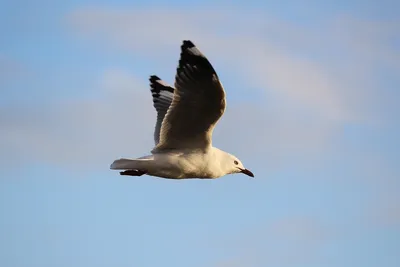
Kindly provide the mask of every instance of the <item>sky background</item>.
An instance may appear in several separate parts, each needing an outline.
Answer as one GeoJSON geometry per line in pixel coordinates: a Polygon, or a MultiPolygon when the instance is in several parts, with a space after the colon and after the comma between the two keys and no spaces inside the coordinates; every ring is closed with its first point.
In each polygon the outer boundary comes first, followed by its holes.
{"type": "Polygon", "coordinates": [[[179,266],[208,267],[356,267],[400,267],[400,125],[399,121],[400,75],[400,1],[203,1],[199,3],[178,0],[166,1],[26,1],[0,1],[0,266],[9,267],[133,267],[179,266]],[[148,77],[154,73],[172,85],[183,39],[191,39],[211,61],[226,89],[228,105],[224,116],[215,129],[213,145],[237,155],[247,168],[255,173],[255,180],[243,175],[231,175],[215,180],[167,180],[148,176],[124,177],[108,169],[111,162],[118,157],[140,157],[153,148],[153,131],[156,117],[148,87],[148,77]]]}

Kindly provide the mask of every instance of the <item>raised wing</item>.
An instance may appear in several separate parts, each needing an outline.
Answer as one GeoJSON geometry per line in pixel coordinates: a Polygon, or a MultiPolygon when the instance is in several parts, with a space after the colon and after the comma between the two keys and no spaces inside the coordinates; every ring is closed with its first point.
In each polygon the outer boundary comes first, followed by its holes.
{"type": "Polygon", "coordinates": [[[151,91],[153,99],[153,105],[157,112],[157,119],[155,127],[154,136],[155,145],[159,144],[160,135],[160,131],[163,120],[172,101],[174,93],[174,88],[170,86],[160,79],[158,76],[153,75],[149,77],[151,91]]]}
{"type": "Polygon", "coordinates": [[[168,149],[205,149],[211,145],[212,141],[212,133],[216,123],[224,113],[225,107],[225,92],[213,67],[207,59],[191,41],[183,41],[177,73],[175,79],[175,88],[173,100],[162,123],[159,142],[153,152],[168,149]]]}

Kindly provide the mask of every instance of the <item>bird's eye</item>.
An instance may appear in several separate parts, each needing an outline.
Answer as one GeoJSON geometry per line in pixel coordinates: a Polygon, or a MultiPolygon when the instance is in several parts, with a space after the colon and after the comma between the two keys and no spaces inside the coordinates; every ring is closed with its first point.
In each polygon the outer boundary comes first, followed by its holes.
{"type": "Polygon", "coordinates": [[[236,165],[238,165],[238,161],[235,160],[234,163],[236,165]]]}

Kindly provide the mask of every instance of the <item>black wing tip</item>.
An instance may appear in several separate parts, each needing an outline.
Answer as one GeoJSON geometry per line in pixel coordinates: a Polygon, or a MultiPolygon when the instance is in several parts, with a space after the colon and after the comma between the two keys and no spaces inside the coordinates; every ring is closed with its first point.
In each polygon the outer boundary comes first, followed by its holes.
{"type": "Polygon", "coordinates": [[[150,83],[150,87],[152,92],[158,92],[159,94],[160,90],[157,85],[158,84],[157,82],[161,80],[158,76],[154,75],[151,75],[149,79],[150,83]]]}
{"type": "Polygon", "coordinates": [[[151,75],[149,79],[150,82],[153,83],[159,80],[161,80],[158,76],[154,75],[151,75]]]}
{"type": "Polygon", "coordinates": [[[202,68],[210,73],[217,75],[214,69],[211,64],[206,57],[191,40],[183,40],[183,42],[181,48],[180,60],[179,61],[177,69],[179,73],[184,67],[187,64],[194,66],[197,65],[197,66],[202,68]]]}
{"type": "Polygon", "coordinates": [[[170,86],[163,82],[161,78],[156,75],[151,75],[149,79],[150,83],[150,87],[152,92],[154,93],[158,93],[161,91],[167,91],[172,93],[174,92],[174,88],[170,86]]]}
{"type": "Polygon", "coordinates": [[[184,50],[195,47],[194,43],[192,41],[188,40],[183,40],[183,43],[181,47],[183,51],[184,50]]]}

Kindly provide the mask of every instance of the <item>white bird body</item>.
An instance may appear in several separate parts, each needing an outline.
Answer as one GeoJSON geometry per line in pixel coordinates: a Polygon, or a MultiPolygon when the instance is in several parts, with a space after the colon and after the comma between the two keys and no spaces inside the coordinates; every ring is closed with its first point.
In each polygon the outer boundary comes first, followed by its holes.
{"type": "Polygon", "coordinates": [[[215,147],[211,147],[208,149],[203,151],[197,150],[175,150],[165,153],[157,153],[136,159],[121,159],[117,160],[111,165],[111,169],[119,170],[136,169],[142,169],[147,170],[146,174],[159,177],[175,179],[194,178],[217,178],[229,174],[229,169],[225,168],[231,165],[225,165],[226,162],[231,162],[234,157],[231,155],[215,147]]]}
{"type": "Polygon", "coordinates": [[[116,170],[124,170],[121,175],[139,176],[146,174],[159,177],[175,179],[196,178],[215,178],[234,173],[242,173],[254,177],[250,171],[244,168],[243,164],[234,156],[230,154],[212,146],[212,137],[213,129],[225,110],[226,102],[224,89],[214,69],[209,61],[191,41],[183,41],[180,58],[175,79],[175,88],[170,86],[156,76],[150,76],[150,85],[153,98],[153,104],[157,112],[157,120],[154,134],[155,148],[150,152],[153,154],[136,159],[118,159],[111,164],[110,168],[116,170]]]}

